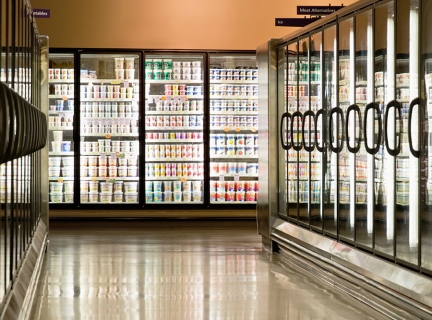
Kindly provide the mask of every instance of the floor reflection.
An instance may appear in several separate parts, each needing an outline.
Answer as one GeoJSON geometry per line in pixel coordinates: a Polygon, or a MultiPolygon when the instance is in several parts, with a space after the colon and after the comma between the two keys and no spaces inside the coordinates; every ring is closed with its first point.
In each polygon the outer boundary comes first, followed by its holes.
{"type": "Polygon", "coordinates": [[[236,222],[239,228],[225,228],[211,229],[211,224],[197,229],[175,228],[167,230],[163,228],[139,229],[50,229],[50,251],[45,260],[34,305],[31,319],[147,319],[151,320],[200,319],[220,320],[233,319],[257,320],[276,319],[383,319],[383,316],[317,280],[281,263],[275,254],[271,259],[261,249],[261,241],[254,228],[241,228],[243,222],[236,222]]]}

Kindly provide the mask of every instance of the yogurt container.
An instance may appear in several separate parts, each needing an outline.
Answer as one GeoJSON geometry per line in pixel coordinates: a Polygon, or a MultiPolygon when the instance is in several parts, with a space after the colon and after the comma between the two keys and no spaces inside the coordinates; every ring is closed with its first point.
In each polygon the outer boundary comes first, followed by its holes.
{"type": "Polygon", "coordinates": [[[119,203],[123,202],[123,192],[116,191],[114,194],[114,202],[119,203]]]}
{"type": "Polygon", "coordinates": [[[103,203],[110,203],[112,200],[112,193],[100,193],[100,202],[103,203]]]}
{"type": "Polygon", "coordinates": [[[138,182],[124,182],[124,189],[125,193],[135,193],[137,192],[137,188],[138,182]]]}
{"type": "Polygon", "coordinates": [[[50,193],[50,202],[55,203],[61,203],[63,200],[63,194],[58,194],[50,193]]]}
{"type": "Polygon", "coordinates": [[[65,192],[64,195],[64,202],[67,203],[73,203],[73,194],[74,196],[73,192],[65,192]]]}
{"type": "Polygon", "coordinates": [[[56,194],[60,193],[60,195],[63,191],[63,183],[61,182],[50,182],[50,190],[51,194],[56,194]]]}

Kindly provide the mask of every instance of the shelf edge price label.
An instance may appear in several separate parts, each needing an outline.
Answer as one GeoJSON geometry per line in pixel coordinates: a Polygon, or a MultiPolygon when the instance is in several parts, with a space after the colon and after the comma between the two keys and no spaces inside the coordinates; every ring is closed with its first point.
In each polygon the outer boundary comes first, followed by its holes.
{"type": "Polygon", "coordinates": [[[97,180],[98,182],[97,177],[92,177],[91,180],[93,182],[97,182],[97,180]]]}
{"type": "Polygon", "coordinates": [[[239,181],[239,174],[235,174],[234,177],[234,181],[237,182],[239,181]]]}
{"type": "Polygon", "coordinates": [[[182,177],[181,180],[181,182],[187,182],[187,178],[186,177],[182,177]]]}
{"type": "Polygon", "coordinates": [[[230,130],[230,128],[228,127],[224,127],[223,131],[225,132],[229,132],[230,130]]]}
{"type": "Polygon", "coordinates": [[[121,84],[121,80],[113,80],[112,79],[111,84],[116,85],[117,85],[121,84]]]}
{"type": "Polygon", "coordinates": [[[220,175],[219,177],[219,181],[222,182],[224,182],[225,181],[224,176],[225,175],[220,175]]]}
{"type": "Polygon", "coordinates": [[[256,132],[257,130],[257,128],[253,127],[251,129],[252,132],[256,132]]]}
{"type": "Polygon", "coordinates": [[[64,95],[63,97],[62,95],[62,100],[66,101],[67,99],[68,101],[68,97],[64,95]]]}
{"type": "Polygon", "coordinates": [[[111,138],[111,134],[110,133],[106,133],[108,134],[105,134],[105,138],[107,139],[110,139],[111,138]]]}
{"type": "Polygon", "coordinates": [[[240,132],[241,131],[240,127],[236,127],[235,130],[236,132],[240,132]]]}
{"type": "Polygon", "coordinates": [[[57,182],[61,182],[60,183],[64,181],[65,180],[61,177],[60,176],[57,180],[57,182]]]}

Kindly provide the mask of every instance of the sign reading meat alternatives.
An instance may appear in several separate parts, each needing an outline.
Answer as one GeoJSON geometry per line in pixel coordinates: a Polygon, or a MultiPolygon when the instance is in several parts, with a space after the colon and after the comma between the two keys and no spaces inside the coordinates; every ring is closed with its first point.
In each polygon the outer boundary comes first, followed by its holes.
{"type": "Polygon", "coordinates": [[[344,7],[342,6],[297,6],[297,14],[300,15],[314,15],[319,16],[328,15],[333,13],[338,10],[339,10],[344,7]]]}

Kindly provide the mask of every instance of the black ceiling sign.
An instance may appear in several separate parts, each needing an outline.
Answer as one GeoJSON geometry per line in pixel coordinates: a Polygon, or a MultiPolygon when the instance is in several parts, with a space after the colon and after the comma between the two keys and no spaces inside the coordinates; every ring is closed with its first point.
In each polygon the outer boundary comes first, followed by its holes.
{"type": "Polygon", "coordinates": [[[308,15],[319,16],[328,15],[333,13],[343,8],[343,6],[297,6],[297,14],[300,15],[308,15]]]}
{"type": "Polygon", "coordinates": [[[303,27],[307,25],[320,19],[321,18],[276,18],[275,21],[275,26],[294,27],[303,27]]]}

